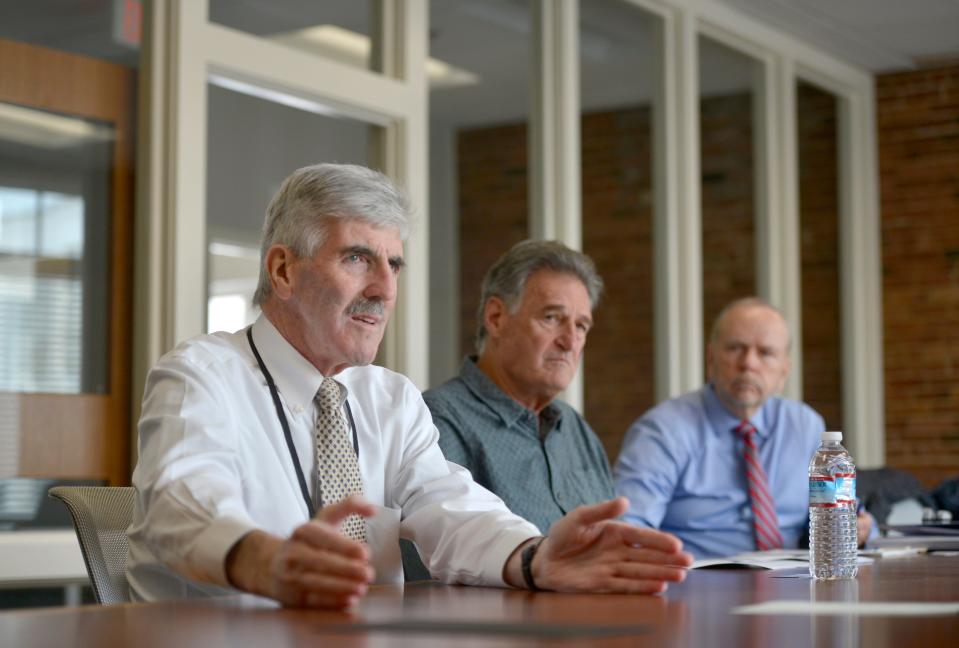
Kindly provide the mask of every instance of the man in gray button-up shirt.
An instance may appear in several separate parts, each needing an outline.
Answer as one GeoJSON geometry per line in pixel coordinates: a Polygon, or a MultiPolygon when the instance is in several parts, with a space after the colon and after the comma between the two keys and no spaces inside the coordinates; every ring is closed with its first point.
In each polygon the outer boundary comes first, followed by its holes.
{"type": "Polygon", "coordinates": [[[574,376],[603,285],[590,258],[554,241],[523,241],[512,248],[491,267],[483,281],[478,319],[477,356],[465,358],[458,376],[423,395],[441,435],[439,443],[447,459],[469,468],[475,481],[499,495],[512,511],[534,523],[545,534],[556,520],[578,506],[610,499],[614,494],[608,461],[601,443],[581,415],[555,397],[567,387],[574,376]]]}

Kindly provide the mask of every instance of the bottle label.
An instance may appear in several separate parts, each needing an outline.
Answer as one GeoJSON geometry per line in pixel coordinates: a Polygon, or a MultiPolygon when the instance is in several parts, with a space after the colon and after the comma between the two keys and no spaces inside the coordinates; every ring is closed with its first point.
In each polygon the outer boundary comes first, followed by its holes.
{"type": "Polygon", "coordinates": [[[856,473],[850,473],[848,474],[837,474],[835,477],[836,501],[840,503],[855,503],[856,497],[856,473]]]}
{"type": "Polygon", "coordinates": [[[810,506],[823,507],[835,507],[837,504],[836,482],[830,477],[822,476],[811,476],[809,479],[809,502],[810,506]]]}

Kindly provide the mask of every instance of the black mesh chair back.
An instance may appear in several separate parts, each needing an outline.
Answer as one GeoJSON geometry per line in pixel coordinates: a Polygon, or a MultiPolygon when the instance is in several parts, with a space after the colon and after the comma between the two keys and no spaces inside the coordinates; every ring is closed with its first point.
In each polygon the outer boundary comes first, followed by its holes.
{"type": "Polygon", "coordinates": [[[131,487],[101,487],[59,486],[50,489],[49,495],[64,502],[72,517],[82,553],[96,600],[102,604],[124,603],[130,601],[125,569],[128,550],[127,529],[131,522],[135,501],[135,490],[131,487]]]}

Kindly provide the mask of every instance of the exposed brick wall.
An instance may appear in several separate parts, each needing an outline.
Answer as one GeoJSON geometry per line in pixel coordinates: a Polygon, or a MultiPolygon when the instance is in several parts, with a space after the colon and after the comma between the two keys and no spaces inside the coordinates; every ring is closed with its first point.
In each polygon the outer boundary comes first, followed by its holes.
{"type": "Polygon", "coordinates": [[[460,229],[460,334],[462,355],[473,354],[480,286],[483,276],[496,259],[514,244],[528,237],[527,170],[527,130],[524,124],[461,131],[457,137],[460,229]]]}
{"type": "MultiPolygon", "coordinates": [[[[799,173],[803,334],[803,378],[805,399],[823,415],[831,429],[842,429],[839,339],[838,214],[835,98],[831,95],[803,83],[798,92],[799,173]]],[[[704,339],[708,342],[712,322],[723,306],[734,299],[756,293],[754,206],[754,171],[751,97],[744,94],[710,98],[701,102],[701,139],[704,339]]]]}
{"type": "Polygon", "coordinates": [[[838,194],[837,107],[835,95],[801,82],[797,94],[798,166],[799,174],[799,222],[801,242],[802,362],[804,399],[825,418],[827,429],[842,431],[840,327],[840,296],[838,220],[839,207],[838,194]]]}
{"type": "Polygon", "coordinates": [[[882,226],[884,340],[887,464],[912,471],[929,487],[944,478],[959,476],[959,65],[943,68],[885,75],[877,78],[877,114],[879,138],[882,226]]]}
{"type": "Polygon", "coordinates": [[[751,97],[747,93],[722,97],[711,97],[700,102],[701,160],[702,259],[703,285],[703,319],[704,341],[708,342],[712,322],[724,305],[737,298],[755,294],[754,207],[753,201],[754,183],[752,136],[751,97]]]}
{"type": "Polygon", "coordinates": [[[650,114],[647,108],[588,114],[582,121],[582,162],[583,250],[592,257],[606,284],[605,296],[594,316],[595,324],[587,343],[584,362],[585,416],[603,442],[611,461],[618,455],[623,434],[630,423],[652,405],[654,397],[653,347],[652,216],[650,114]]]}

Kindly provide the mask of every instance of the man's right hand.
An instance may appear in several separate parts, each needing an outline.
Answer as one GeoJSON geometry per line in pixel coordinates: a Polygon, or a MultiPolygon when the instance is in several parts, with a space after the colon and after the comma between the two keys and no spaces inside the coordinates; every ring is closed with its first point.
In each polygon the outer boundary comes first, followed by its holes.
{"type": "Polygon", "coordinates": [[[365,594],[374,574],[369,562],[369,551],[365,544],[344,537],[339,526],[350,513],[370,518],[375,512],[374,507],[358,496],[352,496],[342,501],[324,508],[310,521],[300,526],[285,540],[262,531],[253,531],[242,538],[230,551],[226,560],[227,577],[233,585],[243,590],[275,599],[284,605],[340,609],[352,606],[365,594]]]}
{"type": "MultiPolygon", "coordinates": [[[[576,508],[552,525],[549,535],[536,552],[531,568],[535,584],[542,589],[570,592],[658,593],[666,590],[668,582],[682,582],[694,558],[682,550],[682,542],[673,535],[653,529],[638,527],[616,520],[628,509],[626,498],[619,497],[612,500],[576,508]]],[[[523,544],[510,556],[504,569],[504,581],[518,588],[525,585],[521,570],[521,551],[523,544]]]]}

